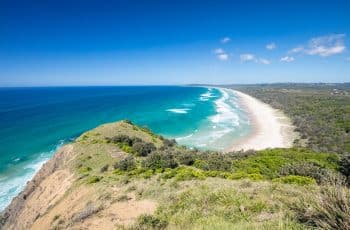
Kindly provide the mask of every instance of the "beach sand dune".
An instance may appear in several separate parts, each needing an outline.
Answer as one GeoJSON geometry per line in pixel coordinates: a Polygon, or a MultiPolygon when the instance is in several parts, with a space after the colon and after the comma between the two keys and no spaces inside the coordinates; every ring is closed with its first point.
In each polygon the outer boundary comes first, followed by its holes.
{"type": "Polygon", "coordinates": [[[238,91],[234,90],[243,108],[247,113],[253,130],[252,130],[251,134],[244,138],[237,140],[233,145],[232,150],[236,151],[239,150],[246,150],[250,149],[259,150],[269,148],[287,148],[292,146],[294,140],[298,135],[293,131],[295,127],[292,124],[289,118],[281,111],[273,108],[269,105],[251,96],[238,91]]]}

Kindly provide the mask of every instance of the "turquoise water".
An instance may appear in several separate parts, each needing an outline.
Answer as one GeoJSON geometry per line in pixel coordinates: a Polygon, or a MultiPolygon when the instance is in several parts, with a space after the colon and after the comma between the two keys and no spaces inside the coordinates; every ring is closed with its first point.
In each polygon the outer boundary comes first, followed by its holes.
{"type": "Polygon", "coordinates": [[[224,150],[228,149],[234,140],[249,133],[250,129],[247,117],[237,103],[237,99],[232,91],[212,88],[164,86],[160,87],[133,87],[76,87],[22,88],[0,88],[0,210],[7,206],[12,198],[19,193],[27,181],[31,179],[40,166],[51,157],[57,148],[73,139],[82,133],[103,123],[124,119],[128,119],[141,126],[146,126],[156,133],[169,138],[175,138],[181,144],[205,149],[224,150]]]}

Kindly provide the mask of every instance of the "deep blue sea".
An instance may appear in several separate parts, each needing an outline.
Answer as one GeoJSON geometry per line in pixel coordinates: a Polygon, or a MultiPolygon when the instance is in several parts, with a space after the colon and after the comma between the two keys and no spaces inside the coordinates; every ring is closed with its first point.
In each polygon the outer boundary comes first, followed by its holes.
{"type": "Polygon", "coordinates": [[[246,115],[239,105],[233,91],[222,89],[199,87],[161,86],[124,86],[122,87],[48,87],[26,88],[0,88],[0,211],[6,207],[14,196],[18,194],[41,166],[46,161],[54,154],[55,150],[65,143],[69,142],[82,133],[103,123],[117,121],[123,119],[128,119],[141,126],[146,126],[156,133],[169,138],[175,138],[180,143],[188,146],[206,149],[227,150],[235,139],[249,134],[250,126],[246,115]]]}

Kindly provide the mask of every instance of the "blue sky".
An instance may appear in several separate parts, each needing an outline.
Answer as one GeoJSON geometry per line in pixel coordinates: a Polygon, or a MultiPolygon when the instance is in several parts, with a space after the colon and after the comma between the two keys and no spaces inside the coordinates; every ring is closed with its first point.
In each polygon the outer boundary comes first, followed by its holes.
{"type": "Polygon", "coordinates": [[[92,85],[143,85],[205,83],[255,83],[278,82],[350,82],[350,54],[348,49],[350,42],[350,1],[297,1],[202,1],[152,1],[117,0],[113,1],[65,1],[31,1],[1,0],[0,5],[0,86],[92,85]]]}

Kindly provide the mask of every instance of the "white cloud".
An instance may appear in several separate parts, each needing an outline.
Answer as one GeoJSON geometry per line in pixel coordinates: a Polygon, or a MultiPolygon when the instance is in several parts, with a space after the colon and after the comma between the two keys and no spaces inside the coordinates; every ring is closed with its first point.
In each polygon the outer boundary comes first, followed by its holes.
{"type": "Polygon", "coordinates": [[[304,47],[300,46],[298,47],[296,47],[290,50],[289,53],[298,53],[304,51],[304,47]]]}
{"type": "Polygon", "coordinates": [[[229,59],[229,55],[225,53],[221,53],[223,54],[218,54],[217,57],[219,60],[225,61],[229,59]]]}
{"type": "Polygon", "coordinates": [[[232,40],[228,37],[225,37],[220,40],[221,42],[221,43],[225,44],[231,41],[232,40]]]}
{"type": "Polygon", "coordinates": [[[221,48],[218,48],[214,50],[214,53],[219,60],[224,61],[228,60],[229,58],[229,54],[225,53],[227,52],[221,48]]]}
{"type": "Polygon", "coordinates": [[[263,58],[258,58],[253,54],[248,53],[246,54],[241,54],[240,56],[240,60],[243,62],[253,62],[267,65],[272,63],[271,62],[271,61],[267,59],[263,58]]]}
{"type": "Polygon", "coordinates": [[[256,61],[255,55],[251,54],[241,54],[240,56],[240,60],[244,62],[251,61],[256,61]]]}
{"type": "Polygon", "coordinates": [[[221,54],[226,52],[221,48],[218,48],[214,50],[215,55],[216,54],[221,54]]]}
{"type": "Polygon", "coordinates": [[[272,43],[268,44],[265,46],[267,50],[273,50],[277,48],[277,47],[275,43],[272,43]]]}
{"type": "Polygon", "coordinates": [[[317,55],[322,57],[326,57],[342,53],[345,51],[346,47],[344,41],[345,34],[334,34],[330,35],[312,38],[308,43],[306,47],[301,46],[294,48],[289,52],[291,53],[304,53],[310,55],[317,55]]]}
{"type": "Polygon", "coordinates": [[[287,56],[283,57],[279,60],[282,62],[293,62],[295,60],[294,57],[290,56],[287,56]]]}
{"type": "Polygon", "coordinates": [[[263,58],[259,58],[258,62],[262,64],[266,64],[265,65],[271,64],[271,61],[263,58]]]}

